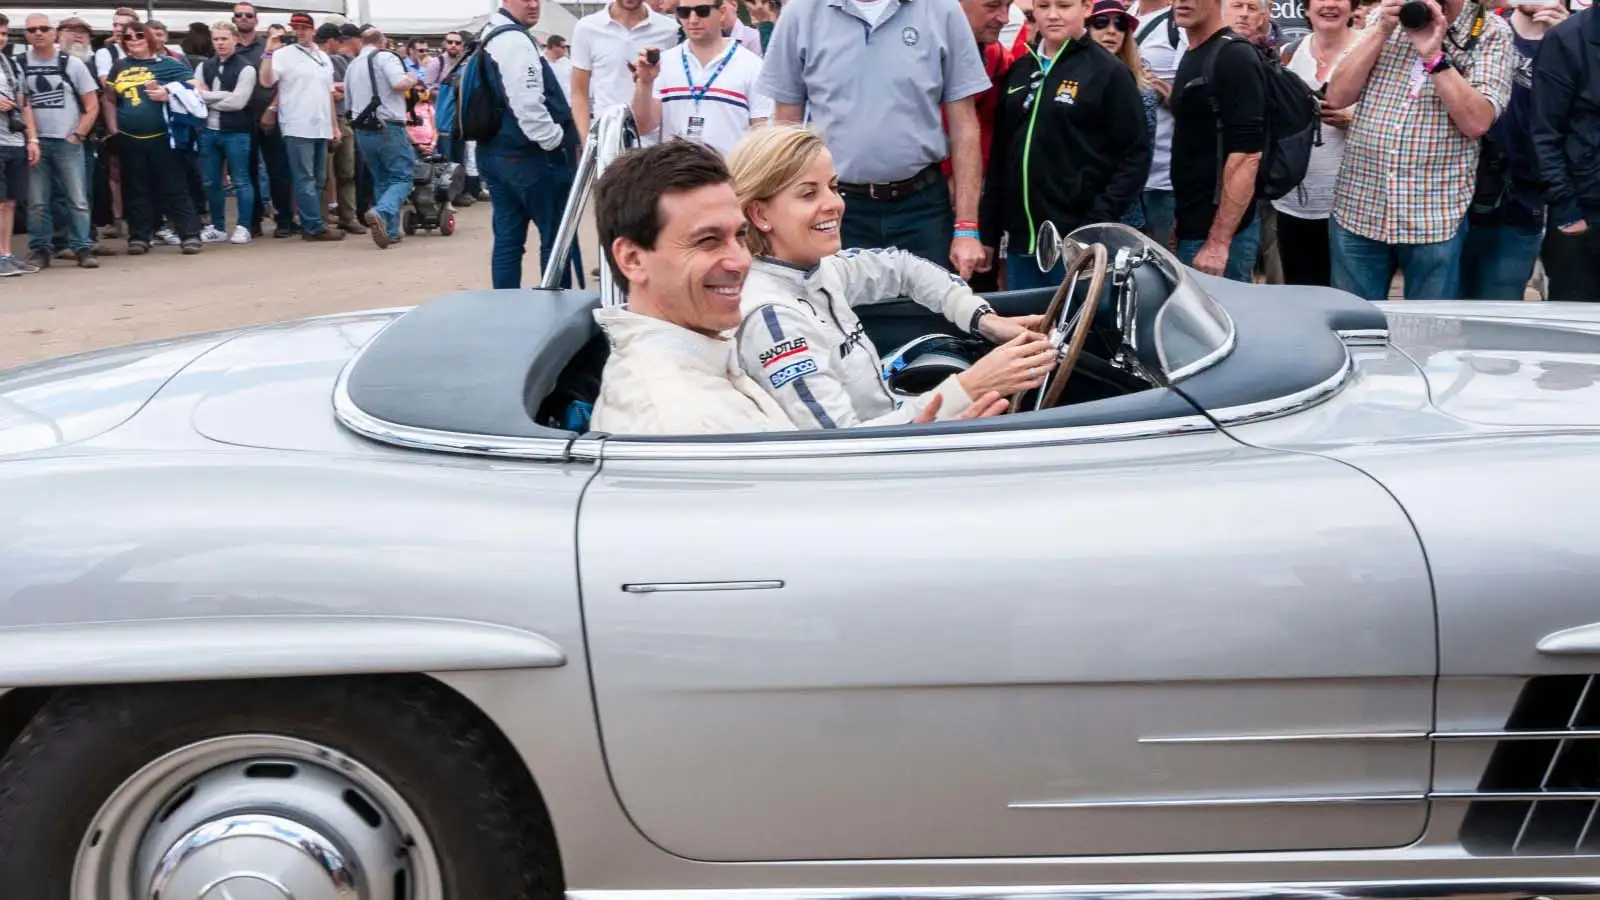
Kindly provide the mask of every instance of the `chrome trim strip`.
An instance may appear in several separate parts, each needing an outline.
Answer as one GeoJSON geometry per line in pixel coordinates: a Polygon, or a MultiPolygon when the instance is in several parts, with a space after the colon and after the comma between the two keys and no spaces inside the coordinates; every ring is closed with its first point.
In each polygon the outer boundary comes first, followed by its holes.
{"type": "MultiPolygon", "coordinates": [[[[1224,307],[1217,303],[1216,308],[1226,322],[1227,335],[1223,343],[1207,354],[1167,374],[1168,382],[1175,384],[1212,366],[1235,349],[1237,341],[1236,326],[1224,307]]],[[[1156,336],[1158,347],[1158,357],[1162,358],[1164,367],[1164,355],[1160,347],[1160,319],[1168,307],[1164,305],[1157,315],[1156,336]]]]}
{"type": "Polygon", "coordinates": [[[1145,422],[1091,426],[878,437],[867,436],[820,440],[690,441],[641,441],[609,436],[599,450],[603,460],[656,460],[781,459],[823,458],[900,453],[1003,449],[1097,443],[1201,432],[1216,431],[1211,422],[1199,415],[1145,422]]]}
{"type": "Polygon", "coordinates": [[[1220,744],[1322,742],[1408,741],[1426,740],[1431,736],[1425,731],[1396,731],[1390,732],[1307,733],[1244,735],[1177,736],[1142,737],[1137,740],[1141,744],[1220,744]]]}
{"type": "Polygon", "coordinates": [[[1476,898],[1572,898],[1600,896],[1600,877],[1565,877],[1555,878],[1444,879],[1343,882],[1288,882],[1112,884],[878,887],[639,890],[568,890],[566,900],[1392,900],[1396,898],[1424,898],[1428,900],[1472,900],[1476,898]]]}
{"type": "Polygon", "coordinates": [[[758,581],[731,581],[664,583],[637,583],[623,584],[622,589],[625,593],[640,594],[667,592],[738,591],[783,589],[786,583],[781,580],[760,580],[758,581]]]}
{"type": "Polygon", "coordinates": [[[1600,791],[1563,791],[1517,792],[1445,791],[1435,791],[1428,794],[1429,799],[1443,801],[1529,802],[1534,801],[1593,801],[1600,800],[1600,791]]]}
{"type": "Polygon", "coordinates": [[[335,385],[332,398],[333,411],[337,421],[352,432],[377,442],[403,448],[466,455],[548,462],[587,461],[598,459],[600,442],[590,439],[576,441],[564,438],[534,438],[469,434],[413,427],[389,422],[368,414],[356,405],[349,393],[349,377],[365,353],[387,329],[387,325],[352,356],[341,371],[335,385]]]}
{"type": "Polygon", "coordinates": [[[1533,740],[1558,740],[1576,738],[1600,738],[1600,730],[1592,729],[1576,729],[1568,731],[1551,730],[1529,731],[1477,731],[1439,732],[1431,735],[1431,739],[1437,741],[1510,741],[1533,740]]]}
{"type": "Polygon", "coordinates": [[[1336,335],[1349,346],[1370,346],[1385,345],[1389,342],[1390,329],[1385,328],[1381,329],[1357,329],[1337,330],[1336,335]]]}
{"type": "Polygon", "coordinates": [[[1353,376],[1356,371],[1347,347],[1344,361],[1338,371],[1322,382],[1302,390],[1272,400],[1209,411],[1214,419],[1223,425],[1239,425],[1278,417],[1322,403],[1339,392],[1353,376]]]}
{"type": "Polygon", "coordinates": [[[1290,806],[1355,805],[1395,803],[1419,803],[1427,800],[1427,795],[1420,793],[1395,793],[1364,795],[1331,795],[1288,797],[1167,799],[1157,800],[1109,801],[1017,802],[1008,804],[1009,809],[1063,810],[1131,809],[1152,808],[1248,808],[1290,806]]]}

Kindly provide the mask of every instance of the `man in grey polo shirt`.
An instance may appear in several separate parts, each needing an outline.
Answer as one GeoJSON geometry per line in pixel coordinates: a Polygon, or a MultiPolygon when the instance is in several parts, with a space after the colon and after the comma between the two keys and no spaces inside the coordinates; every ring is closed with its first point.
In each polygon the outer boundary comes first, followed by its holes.
{"type": "Polygon", "coordinates": [[[959,0],[795,0],[786,5],[767,48],[759,90],[776,100],[775,121],[798,124],[806,114],[824,137],[833,156],[847,206],[840,234],[845,247],[897,247],[938,263],[947,260],[963,278],[991,267],[975,232],[982,175],[980,136],[973,98],[992,87],[959,0]],[[950,189],[938,165],[948,156],[952,159],[955,202],[952,216],[950,189]],[[948,120],[949,139],[941,123],[941,109],[948,120]]]}

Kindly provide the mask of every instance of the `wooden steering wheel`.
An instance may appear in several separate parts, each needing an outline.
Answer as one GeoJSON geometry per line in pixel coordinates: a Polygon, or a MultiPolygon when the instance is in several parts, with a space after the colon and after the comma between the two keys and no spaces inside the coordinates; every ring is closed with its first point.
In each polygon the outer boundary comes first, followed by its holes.
{"type": "MultiPolygon", "coordinates": [[[[1037,390],[1039,400],[1034,409],[1049,409],[1055,405],[1080,358],[1097,310],[1108,267],[1108,251],[1103,243],[1093,243],[1078,254],[1066,268],[1064,277],[1044,315],[1045,322],[1050,323],[1049,338],[1058,349],[1058,365],[1037,390]],[[1075,313],[1071,311],[1069,299],[1082,271],[1092,265],[1088,292],[1075,313]]],[[[1031,392],[1023,391],[1013,396],[1009,411],[1014,414],[1020,410],[1023,395],[1031,392]]]]}

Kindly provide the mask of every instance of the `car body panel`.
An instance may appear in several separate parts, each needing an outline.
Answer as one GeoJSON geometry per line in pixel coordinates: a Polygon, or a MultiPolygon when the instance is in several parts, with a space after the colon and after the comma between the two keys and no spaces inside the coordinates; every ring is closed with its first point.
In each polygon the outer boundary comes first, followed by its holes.
{"type": "Polygon", "coordinates": [[[1294,734],[1425,732],[1432,718],[1433,614],[1423,557],[1402,511],[1368,478],[1318,458],[1250,450],[1214,432],[1080,447],[766,462],[606,461],[584,501],[579,540],[591,663],[611,774],[630,817],[662,848],[692,858],[720,860],[1003,856],[1232,851],[1405,845],[1423,833],[1429,754],[1426,742],[1273,740],[1294,734]],[[782,581],[774,590],[690,590],[683,583],[782,581]],[[614,535],[627,529],[628,552],[616,553],[614,535]]]}

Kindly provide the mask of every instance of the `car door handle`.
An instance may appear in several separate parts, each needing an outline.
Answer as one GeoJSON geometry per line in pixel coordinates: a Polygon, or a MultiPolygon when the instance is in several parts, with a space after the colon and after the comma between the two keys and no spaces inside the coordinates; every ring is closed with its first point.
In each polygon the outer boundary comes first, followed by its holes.
{"type": "Polygon", "coordinates": [[[1554,632],[1540,639],[1535,647],[1539,652],[1548,655],[1600,655],[1600,623],[1594,623],[1554,632]]]}
{"type": "Polygon", "coordinates": [[[665,592],[736,591],[782,589],[786,584],[781,580],[759,580],[757,581],[726,581],[663,583],[630,583],[622,585],[622,590],[627,593],[639,594],[665,592]]]}

